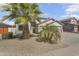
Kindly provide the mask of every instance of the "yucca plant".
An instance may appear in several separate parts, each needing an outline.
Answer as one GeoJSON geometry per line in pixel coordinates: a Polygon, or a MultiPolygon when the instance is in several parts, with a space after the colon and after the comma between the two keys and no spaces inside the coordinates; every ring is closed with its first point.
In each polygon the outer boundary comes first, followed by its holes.
{"type": "Polygon", "coordinates": [[[45,25],[47,26],[42,27],[42,30],[40,31],[38,36],[40,41],[52,43],[54,41],[51,39],[55,39],[55,42],[58,43],[61,38],[61,35],[58,28],[55,26],[45,25]]]}

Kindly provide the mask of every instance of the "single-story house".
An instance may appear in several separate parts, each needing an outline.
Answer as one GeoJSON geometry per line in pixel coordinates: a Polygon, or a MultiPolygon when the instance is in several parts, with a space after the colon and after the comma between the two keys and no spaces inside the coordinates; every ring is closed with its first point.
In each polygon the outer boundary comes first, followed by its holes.
{"type": "MultiPolygon", "coordinates": [[[[35,22],[29,23],[29,26],[30,34],[36,34],[36,33],[41,31],[42,30],[42,26],[44,26],[48,24],[53,26],[57,26],[60,32],[62,32],[62,25],[58,22],[56,21],[52,18],[41,18],[40,20],[42,21],[38,22],[34,23],[35,22]]],[[[23,26],[21,24],[17,24],[12,26],[13,25],[9,25],[4,23],[0,23],[0,34],[9,32],[13,32],[13,35],[22,34],[23,26]]]]}
{"type": "MultiPolygon", "coordinates": [[[[40,20],[42,21],[38,22],[34,23],[34,22],[30,24],[29,22],[29,29],[31,34],[35,34],[36,32],[40,32],[42,30],[42,26],[44,26],[48,24],[53,26],[57,26],[60,32],[62,32],[62,25],[58,22],[56,21],[52,18],[41,18],[40,20]]],[[[23,28],[22,25],[20,25],[16,24],[16,34],[18,34],[22,33],[23,28]]]]}
{"type": "Polygon", "coordinates": [[[42,27],[47,25],[47,24],[51,26],[55,26],[60,30],[58,31],[62,32],[62,25],[57,21],[56,21],[52,18],[48,18],[47,20],[43,21],[42,22],[38,24],[38,31],[39,33],[42,29],[42,27]]]}
{"type": "Polygon", "coordinates": [[[79,32],[79,23],[77,18],[73,17],[69,18],[59,21],[62,23],[63,27],[63,31],[72,32],[79,32]]]}

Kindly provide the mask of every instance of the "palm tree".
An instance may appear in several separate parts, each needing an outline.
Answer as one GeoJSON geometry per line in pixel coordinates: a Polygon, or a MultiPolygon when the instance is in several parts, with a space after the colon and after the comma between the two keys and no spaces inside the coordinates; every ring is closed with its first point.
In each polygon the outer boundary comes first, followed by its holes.
{"type": "Polygon", "coordinates": [[[42,41],[52,43],[52,39],[56,39],[55,40],[57,44],[60,40],[61,39],[61,35],[57,27],[55,26],[53,26],[47,25],[41,28],[44,29],[39,32],[39,36],[38,36],[40,41],[42,41]]]}
{"type": "Polygon", "coordinates": [[[41,13],[39,9],[39,5],[38,4],[30,3],[32,4],[26,3],[14,3],[10,4],[7,4],[3,6],[2,5],[2,10],[3,12],[7,12],[10,14],[5,16],[4,15],[3,20],[9,19],[10,20],[15,20],[15,23],[18,24],[22,24],[23,26],[23,38],[25,39],[30,37],[29,26],[28,24],[32,22],[34,22],[39,21],[40,15],[41,13]]]}

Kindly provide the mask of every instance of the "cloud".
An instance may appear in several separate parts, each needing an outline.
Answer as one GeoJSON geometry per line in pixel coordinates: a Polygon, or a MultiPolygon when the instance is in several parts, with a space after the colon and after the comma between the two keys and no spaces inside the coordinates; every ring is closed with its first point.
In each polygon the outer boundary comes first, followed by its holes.
{"type": "Polygon", "coordinates": [[[62,18],[65,18],[70,16],[66,14],[66,15],[59,16],[62,18]]]}
{"type": "Polygon", "coordinates": [[[77,14],[70,14],[72,15],[67,14],[59,17],[61,17],[61,19],[65,18],[74,17],[79,18],[79,15],[77,14]]]}
{"type": "Polygon", "coordinates": [[[67,6],[67,8],[65,10],[67,14],[72,14],[78,12],[79,12],[79,4],[74,4],[67,6]]]}
{"type": "Polygon", "coordinates": [[[44,17],[51,17],[46,13],[45,13],[40,16],[44,17]]]}
{"type": "Polygon", "coordinates": [[[3,10],[3,6],[8,5],[5,3],[0,3],[0,11],[3,10]]]}
{"type": "Polygon", "coordinates": [[[75,14],[73,14],[69,16],[79,18],[79,15],[75,14]]]}
{"type": "Polygon", "coordinates": [[[0,3],[0,7],[1,7],[3,6],[8,4],[4,3],[0,3]]]}
{"type": "Polygon", "coordinates": [[[63,8],[66,8],[64,9],[65,11],[65,15],[59,16],[63,19],[64,18],[74,17],[79,18],[79,13],[78,15],[79,11],[79,4],[71,4],[69,5],[63,8]]]}

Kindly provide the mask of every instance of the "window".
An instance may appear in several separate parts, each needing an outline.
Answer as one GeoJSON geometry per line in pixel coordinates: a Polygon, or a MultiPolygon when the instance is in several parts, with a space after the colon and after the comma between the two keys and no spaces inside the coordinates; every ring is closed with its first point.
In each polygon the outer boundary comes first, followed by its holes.
{"type": "Polygon", "coordinates": [[[23,26],[21,25],[19,25],[19,29],[20,31],[23,30],[23,26]]]}

